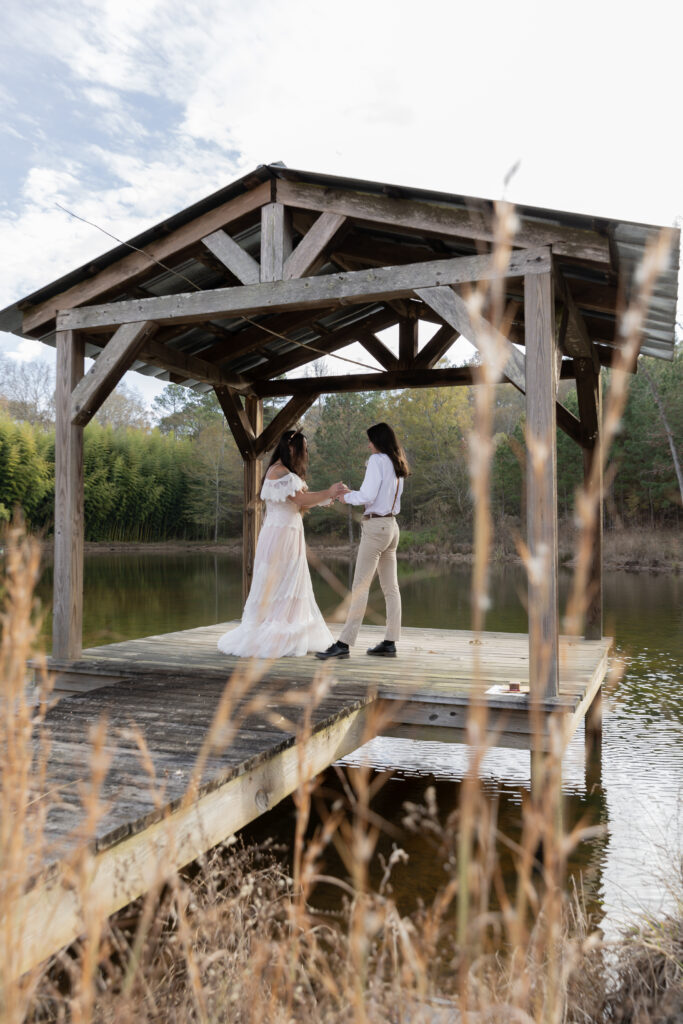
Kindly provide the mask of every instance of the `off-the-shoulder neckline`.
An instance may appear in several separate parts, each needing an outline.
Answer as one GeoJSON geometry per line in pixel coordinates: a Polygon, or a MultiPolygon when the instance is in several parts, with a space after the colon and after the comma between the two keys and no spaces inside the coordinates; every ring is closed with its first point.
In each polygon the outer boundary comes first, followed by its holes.
{"type": "Polygon", "coordinates": [[[292,471],[288,471],[281,476],[275,477],[270,477],[266,475],[263,482],[277,482],[284,479],[289,476],[296,476],[296,474],[292,471]]]}

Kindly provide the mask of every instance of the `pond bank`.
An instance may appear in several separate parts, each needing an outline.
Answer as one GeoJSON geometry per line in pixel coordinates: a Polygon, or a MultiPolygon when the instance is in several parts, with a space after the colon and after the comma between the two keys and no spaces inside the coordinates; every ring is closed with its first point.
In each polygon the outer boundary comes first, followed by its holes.
{"type": "MultiPolygon", "coordinates": [[[[603,563],[605,570],[679,574],[683,568],[683,547],[681,530],[638,530],[605,530],[603,544],[603,563]]],[[[88,555],[142,553],[146,555],[196,553],[231,555],[237,557],[241,556],[241,538],[217,542],[174,540],[147,543],[120,541],[85,542],[85,551],[88,555]]],[[[443,544],[434,539],[432,530],[414,531],[404,530],[398,555],[401,559],[418,562],[434,561],[455,564],[471,564],[473,560],[472,544],[447,542],[443,544]]],[[[339,538],[312,535],[308,543],[318,556],[333,559],[349,559],[355,557],[357,546],[339,538]]],[[[494,542],[491,561],[503,564],[521,564],[512,536],[503,544],[494,542]]],[[[561,529],[560,564],[571,569],[574,564],[574,536],[561,529]]],[[[44,561],[50,565],[52,558],[52,539],[44,540],[44,561]]]]}

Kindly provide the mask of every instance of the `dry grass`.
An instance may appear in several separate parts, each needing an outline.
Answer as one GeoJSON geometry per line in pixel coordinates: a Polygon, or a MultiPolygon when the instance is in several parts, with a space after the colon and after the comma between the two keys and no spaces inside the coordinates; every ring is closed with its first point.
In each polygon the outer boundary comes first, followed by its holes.
{"type": "MultiPolygon", "coordinates": [[[[98,794],[107,769],[104,723],[92,742],[92,778],[82,792],[85,819],[70,875],[80,906],[82,933],[75,945],[20,977],[17,967],[25,924],[15,908],[43,859],[45,815],[54,796],[47,785],[47,750],[40,738],[41,714],[27,699],[26,663],[37,648],[38,631],[32,596],[40,562],[38,548],[16,522],[6,534],[6,575],[0,646],[0,741],[2,773],[0,800],[0,1018],[4,1024],[27,1021],[102,1022],[191,1022],[357,1024],[465,1024],[560,1024],[674,1021],[681,1010],[681,913],[660,922],[647,922],[615,949],[607,949],[566,885],[568,854],[594,833],[578,825],[567,833],[560,818],[562,742],[554,735],[551,754],[535,762],[534,799],[523,802],[521,836],[514,841],[500,832],[496,804],[480,784],[480,766],[486,751],[486,708],[473,705],[467,728],[469,763],[457,811],[442,822],[430,790],[424,804],[405,807],[403,826],[432,837],[444,881],[433,901],[409,916],[400,914],[391,892],[391,868],[405,856],[397,845],[377,888],[370,885],[370,869],[382,823],[372,809],[377,780],[367,768],[347,772],[343,798],[327,802],[303,776],[293,798],[297,810],[291,870],[283,868],[269,850],[223,845],[182,873],[165,860],[145,897],[108,919],[89,885],[92,838],[101,809],[98,794]],[[310,902],[320,881],[340,887],[344,910],[336,919],[315,913],[310,902]],[[325,852],[333,845],[345,864],[345,880],[325,876],[325,852]],[[503,847],[515,864],[515,883],[506,886],[499,855],[503,847]],[[313,799],[320,807],[320,825],[310,828],[313,799]]],[[[489,503],[494,394],[506,357],[501,338],[515,312],[506,308],[500,280],[473,289],[466,303],[484,358],[475,399],[475,429],[470,439],[471,479],[476,509],[471,597],[473,630],[483,631],[488,603],[488,568],[495,550],[489,503]]],[[[568,627],[580,634],[585,613],[601,476],[626,397],[629,361],[636,357],[639,330],[663,251],[662,244],[648,252],[639,294],[625,313],[623,366],[615,368],[605,404],[605,434],[585,490],[579,495],[575,571],[568,616],[568,627]]],[[[234,734],[233,712],[246,695],[243,676],[230,682],[200,760],[234,734]]],[[[503,267],[509,256],[515,228],[514,211],[499,207],[495,258],[503,267]]],[[[536,595],[543,596],[550,553],[532,553],[517,543],[536,595]]],[[[530,472],[541,474],[547,451],[530,435],[530,472]]],[[[548,667],[543,650],[538,665],[542,676],[548,667]]],[[[140,733],[140,760],[149,759],[140,733]]]]}

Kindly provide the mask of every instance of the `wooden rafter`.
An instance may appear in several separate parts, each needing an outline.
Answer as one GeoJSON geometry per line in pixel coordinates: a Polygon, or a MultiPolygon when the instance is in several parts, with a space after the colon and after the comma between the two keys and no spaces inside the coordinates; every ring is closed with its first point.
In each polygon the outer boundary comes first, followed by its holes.
{"type": "MultiPolygon", "coordinates": [[[[489,254],[415,264],[285,281],[276,281],[145,299],[130,300],[64,311],[57,318],[58,330],[98,329],[148,319],[157,322],[194,322],[216,317],[234,317],[266,311],[275,312],[290,309],[301,309],[340,304],[379,301],[408,296],[419,289],[499,278],[501,272],[489,254]]],[[[516,276],[546,272],[550,266],[550,251],[544,248],[512,253],[503,276],[516,276]]]]}
{"type": "MultiPolygon", "coordinates": [[[[451,205],[405,199],[395,199],[374,194],[330,189],[319,186],[280,180],[276,184],[276,199],[288,206],[337,213],[357,220],[373,222],[448,237],[459,237],[494,243],[495,233],[489,219],[481,214],[464,208],[456,209],[451,205]]],[[[609,265],[610,255],[608,239],[593,231],[556,225],[541,224],[522,217],[513,244],[526,248],[551,245],[555,253],[609,265]]]]}
{"type": "Polygon", "coordinates": [[[219,230],[203,238],[202,242],[217,259],[243,284],[257,284],[260,280],[260,264],[255,260],[224,230],[219,230]]]}
{"type": "Polygon", "coordinates": [[[278,376],[322,356],[327,355],[356,341],[369,330],[374,331],[381,330],[394,325],[396,321],[395,314],[389,310],[380,310],[360,322],[334,329],[325,329],[322,324],[312,324],[312,330],[317,330],[320,334],[310,343],[312,348],[298,347],[290,352],[273,358],[254,368],[247,376],[251,381],[278,376]]]}
{"type": "Polygon", "coordinates": [[[155,260],[165,261],[200,241],[204,237],[219,228],[226,227],[261,207],[270,198],[270,183],[267,182],[222,204],[146,246],[143,252],[134,251],[99,272],[92,277],[30,308],[24,313],[22,330],[26,334],[37,332],[55,318],[59,310],[78,306],[96,300],[118,288],[155,271],[155,260]]]}
{"type": "Polygon", "coordinates": [[[217,386],[233,388],[240,391],[249,391],[249,382],[239,374],[224,373],[215,364],[200,357],[188,354],[163,344],[153,338],[145,341],[139,355],[142,360],[177,375],[182,375],[184,379],[192,379],[217,386]]]}
{"type": "Polygon", "coordinates": [[[305,276],[311,272],[332,239],[338,232],[346,220],[345,216],[332,213],[322,213],[285,261],[282,275],[284,279],[291,279],[305,276]]]}

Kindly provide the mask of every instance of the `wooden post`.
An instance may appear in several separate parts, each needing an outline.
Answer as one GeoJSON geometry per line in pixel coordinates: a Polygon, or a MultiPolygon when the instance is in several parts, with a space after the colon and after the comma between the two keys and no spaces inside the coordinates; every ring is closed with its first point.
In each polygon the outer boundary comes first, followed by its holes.
{"type": "Polygon", "coordinates": [[[537,275],[525,274],[524,298],[525,302],[527,448],[527,543],[530,557],[528,591],[530,695],[536,699],[558,695],[558,637],[559,633],[556,442],[555,324],[552,279],[550,272],[537,275]]]}
{"type": "Polygon", "coordinates": [[[282,281],[285,262],[291,253],[292,245],[289,211],[281,203],[271,203],[262,207],[261,222],[261,245],[260,278],[261,282],[282,281]]]}
{"type": "MultiPolygon", "coordinates": [[[[260,492],[262,467],[255,453],[244,456],[244,499],[243,522],[243,602],[247,600],[252,580],[256,546],[261,523],[261,511],[259,497],[260,492]]],[[[248,395],[245,402],[246,415],[256,437],[263,433],[263,401],[248,395]]]]}
{"type": "Polygon", "coordinates": [[[583,448],[583,474],[585,487],[592,476],[594,459],[598,458],[598,476],[597,485],[599,489],[597,514],[594,531],[592,557],[587,583],[588,589],[584,633],[585,639],[601,639],[603,632],[603,592],[602,569],[603,519],[603,491],[602,464],[600,458],[600,430],[602,418],[602,393],[600,372],[595,370],[592,361],[586,358],[579,358],[574,361],[579,412],[587,446],[583,448]]]}
{"type": "Polygon", "coordinates": [[[54,581],[53,616],[53,658],[78,659],[82,650],[84,505],[83,468],[83,427],[71,423],[72,392],[84,375],[84,339],[71,331],[57,331],[55,470],[54,581]]]}
{"type": "Polygon", "coordinates": [[[418,334],[419,322],[415,316],[401,319],[399,326],[399,368],[406,369],[412,366],[417,355],[418,351],[418,334]]]}

